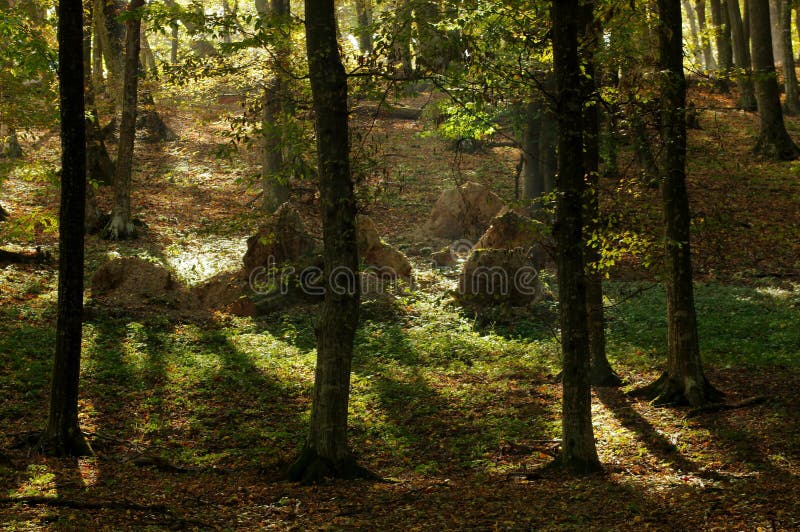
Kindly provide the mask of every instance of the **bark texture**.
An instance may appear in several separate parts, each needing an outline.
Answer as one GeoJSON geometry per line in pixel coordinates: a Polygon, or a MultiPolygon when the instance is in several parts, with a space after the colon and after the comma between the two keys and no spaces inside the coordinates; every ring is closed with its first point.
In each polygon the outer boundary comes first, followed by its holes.
{"type": "Polygon", "coordinates": [[[662,82],[662,135],[665,148],[661,191],[665,231],[665,258],[668,332],[668,356],[666,372],[654,383],[637,392],[663,405],[686,404],[696,406],[719,399],[720,395],[706,379],[701,363],[693,291],[690,239],[690,215],[688,195],[685,182],[686,148],[686,82],[683,69],[681,13],[678,6],[670,0],[658,0],[661,19],[659,42],[662,82]]]}
{"type": "Polygon", "coordinates": [[[584,255],[583,220],[585,177],[583,157],[583,84],[578,49],[578,13],[581,6],[580,0],[559,0],[552,3],[552,31],[558,107],[558,156],[559,170],[557,180],[558,199],[554,232],[558,251],[558,271],[562,353],[563,361],[562,446],[561,465],[566,471],[577,474],[591,473],[601,468],[596,450],[591,420],[590,356],[587,322],[585,262],[584,255]]]}
{"type": "Polygon", "coordinates": [[[304,450],[289,472],[290,479],[310,483],[329,477],[347,478],[366,477],[372,475],[356,463],[347,442],[347,420],[353,343],[357,326],[360,294],[357,279],[358,258],[355,229],[356,225],[356,202],[349,164],[349,143],[346,74],[339,54],[333,0],[305,0],[307,52],[315,118],[319,171],[319,184],[323,229],[326,294],[317,325],[317,359],[310,428],[304,450]]]}
{"type": "Polygon", "coordinates": [[[39,451],[56,456],[81,456],[92,453],[78,425],[78,402],[82,325],[84,257],[84,221],[86,174],[86,145],[84,107],[83,30],[83,7],[80,0],[60,0],[58,9],[59,68],[62,158],[61,195],[59,233],[59,276],[55,355],[47,425],[37,445],[39,451]]]}
{"type": "Polygon", "coordinates": [[[783,56],[782,61],[785,91],[785,98],[783,110],[785,114],[792,116],[800,115],[800,97],[798,93],[798,81],[795,68],[795,62],[793,53],[792,32],[792,19],[791,15],[792,9],[791,0],[777,0],[779,5],[780,11],[779,15],[780,20],[782,47],[783,56]]]}
{"type": "Polygon", "coordinates": [[[766,159],[783,160],[791,160],[800,156],[800,151],[787,133],[784,123],[772,50],[769,0],[749,0],[750,21],[752,40],[752,55],[758,111],[760,115],[760,132],[754,151],[757,155],[766,159]]]}
{"type": "Polygon", "coordinates": [[[750,49],[742,18],[739,2],[734,0],[726,1],[731,27],[732,43],[734,51],[735,66],[737,71],[736,76],[738,93],[737,108],[747,111],[755,111],[757,107],[752,72],[750,49]]]}
{"type": "Polygon", "coordinates": [[[124,68],[124,88],[122,96],[122,111],[114,187],[114,201],[111,218],[106,231],[108,237],[116,241],[136,237],[136,232],[131,216],[130,191],[135,139],[137,108],[140,41],[140,10],[145,5],[145,0],[131,0],[127,9],[132,15],[126,20],[126,50],[124,68]]]}

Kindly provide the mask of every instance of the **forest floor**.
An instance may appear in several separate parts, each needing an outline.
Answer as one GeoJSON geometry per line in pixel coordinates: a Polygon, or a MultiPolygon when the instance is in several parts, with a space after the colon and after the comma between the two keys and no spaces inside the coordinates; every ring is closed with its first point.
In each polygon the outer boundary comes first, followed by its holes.
{"type": "MultiPolygon", "coordinates": [[[[703,129],[690,131],[689,172],[701,347],[710,380],[734,403],[755,396],[765,400],[747,407],[717,412],[693,412],[686,408],[656,408],[623,392],[656,378],[665,356],[665,303],[657,272],[642,267],[657,257],[660,215],[656,191],[636,185],[633,170],[623,157],[621,178],[603,182],[602,202],[617,243],[654,256],[619,254],[606,287],[610,360],[627,384],[621,390],[599,389],[593,393],[594,430],[604,473],[572,479],[539,470],[552,459],[560,432],[559,345],[554,335],[558,311],[552,299],[510,324],[485,324],[460,310],[448,295],[456,277],[416,259],[417,287],[364,304],[354,360],[350,439],[359,461],[387,482],[332,482],[307,488],[283,480],[281,474],[301,447],[308,420],[315,354],[313,305],[277,314],[246,319],[217,312],[185,320],[157,306],[147,313],[104,308],[88,296],[80,406],[81,423],[97,455],[76,461],[30,455],[13,445],[43,427],[55,334],[56,264],[0,266],[0,449],[11,461],[0,465],[0,527],[7,529],[157,529],[187,528],[312,530],[369,529],[735,529],[790,530],[800,528],[800,213],[800,163],[755,162],[748,152],[757,132],[757,116],[732,110],[728,98],[697,92],[693,95],[703,129]]],[[[116,243],[88,237],[87,277],[112,256],[138,256],[166,265],[191,285],[240,265],[245,240],[260,223],[256,155],[248,151],[223,159],[226,107],[174,106],[164,117],[181,138],[173,143],[138,145],[133,204],[146,229],[138,240],[116,243]]],[[[365,148],[378,162],[358,187],[363,211],[372,216],[386,241],[400,246],[420,242],[419,228],[441,190],[469,180],[485,183],[511,204],[518,153],[510,148],[487,148],[474,153],[455,153],[451,141],[422,133],[431,125],[425,121],[383,120],[355,124],[375,143],[365,148]]],[[[52,222],[57,209],[57,134],[28,139],[24,160],[0,163],[7,175],[0,196],[13,221],[3,226],[5,243],[54,249],[56,235],[52,222]]],[[[313,184],[299,184],[296,202],[312,229],[318,231],[313,184]]],[[[789,119],[790,132],[800,140],[800,119],[789,119]]],[[[100,190],[101,203],[108,206],[109,192],[100,190]]]]}

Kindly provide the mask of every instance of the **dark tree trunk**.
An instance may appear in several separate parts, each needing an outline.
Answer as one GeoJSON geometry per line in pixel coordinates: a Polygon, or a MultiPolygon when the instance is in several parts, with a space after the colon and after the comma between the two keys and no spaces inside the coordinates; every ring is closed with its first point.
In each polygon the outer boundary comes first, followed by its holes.
{"type": "Polygon", "coordinates": [[[43,453],[56,456],[80,456],[92,454],[78,423],[78,404],[82,327],[84,256],[84,219],[86,179],[86,146],[84,105],[83,38],[83,7],[80,0],[60,0],[58,8],[58,22],[60,100],[62,157],[61,198],[59,228],[59,275],[56,346],[47,426],[36,447],[43,453]]]}
{"type": "MultiPolygon", "coordinates": [[[[555,188],[555,179],[558,165],[557,156],[558,132],[559,122],[557,117],[554,112],[552,101],[544,100],[541,110],[541,117],[539,143],[539,157],[540,173],[545,193],[551,193],[555,188]]],[[[555,81],[555,75],[553,71],[547,71],[544,83],[545,91],[552,95],[556,90],[555,81]]]]}
{"type": "Polygon", "coordinates": [[[540,143],[542,106],[538,95],[533,95],[525,107],[525,121],[523,129],[521,146],[522,150],[522,167],[521,171],[522,183],[522,199],[529,203],[541,196],[545,192],[544,181],[541,173],[540,156],[540,143]]]}
{"type": "Polygon", "coordinates": [[[349,164],[349,142],[346,74],[339,54],[333,0],[305,0],[307,52],[315,116],[318,159],[319,186],[323,228],[326,294],[316,328],[317,338],[317,361],[310,427],[304,450],[289,472],[290,479],[311,483],[328,477],[349,478],[372,476],[357,464],[347,442],[347,420],[353,343],[358,321],[359,302],[358,261],[355,230],[356,202],[349,164]]]}
{"type": "Polygon", "coordinates": [[[561,466],[567,471],[579,474],[590,473],[601,469],[596,450],[591,419],[590,355],[587,321],[585,260],[584,256],[583,217],[585,186],[585,172],[583,160],[583,84],[578,46],[578,21],[576,15],[579,11],[580,0],[559,0],[552,3],[552,31],[558,107],[558,158],[559,168],[557,180],[558,199],[554,231],[558,252],[558,277],[563,365],[562,444],[561,466]]]}
{"type": "Polygon", "coordinates": [[[706,21],[706,4],[705,0],[695,0],[695,10],[699,27],[704,61],[707,70],[717,70],[717,64],[713,54],[711,43],[708,34],[708,27],[706,21]]]}
{"type": "Polygon", "coordinates": [[[785,89],[785,100],[783,109],[786,115],[795,116],[800,114],[800,97],[798,94],[798,82],[796,74],[792,38],[792,22],[791,13],[792,9],[791,0],[778,0],[780,11],[779,15],[780,19],[783,58],[782,62],[783,66],[785,89]]]}
{"type": "Polygon", "coordinates": [[[693,289],[690,240],[690,211],[685,179],[686,149],[686,82],[683,69],[681,13],[676,3],[670,0],[658,0],[661,22],[659,34],[662,80],[662,113],[661,117],[664,148],[664,172],[660,183],[665,224],[665,256],[668,334],[668,353],[667,370],[657,381],[637,392],[663,405],[688,404],[695,406],[719,399],[720,395],[707,380],[704,374],[700,357],[693,289]]]}
{"type": "Polygon", "coordinates": [[[131,216],[130,194],[136,125],[140,39],[140,11],[146,0],[131,0],[127,9],[132,15],[126,20],[126,49],[124,75],[124,86],[116,171],[114,183],[114,201],[111,218],[106,231],[109,238],[119,240],[136,237],[136,233],[131,216]]]}
{"type": "Polygon", "coordinates": [[[606,352],[605,323],[603,303],[602,274],[600,270],[601,255],[598,240],[591,238],[601,230],[599,201],[600,141],[599,107],[596,80],[595,56],[602,34],[600,23],[594,16],[594,2],[584,1],[581,6],[580,35],[581,49],[584,60],[583,93],[588,102],[584,106],[584,162],[589,188],[586,195],[586,216],[584,227],[586,245],[587,281],[586,290],[587,316],[591,363],[591,384],[597,386],[620,386],[622,382],[609,363],[606,352]]]}
{"type": "Polygon", "coordinates": [[[752,60],[754,72],[756,95],[760,117],[760,134],[753,152],[766,159],[783,160],[792,160],[800,156],[800,151],[787,133],[784,123],[772,50],[769,8],[768,0],[749,0],[752,41],[752,60]]]}
{"type": "Polygon", "coordinates": [[[738,0],[729,0],[726,2],[729,13],[729,20],[731,25],[732,41],[735,52],[737,75],[738,97],[737,108],[747,111],[755,111],[757,108],[755,93],[755,89],[752,77],[751,57],[749,45],[744,30],[739,4],[738,0]]]}

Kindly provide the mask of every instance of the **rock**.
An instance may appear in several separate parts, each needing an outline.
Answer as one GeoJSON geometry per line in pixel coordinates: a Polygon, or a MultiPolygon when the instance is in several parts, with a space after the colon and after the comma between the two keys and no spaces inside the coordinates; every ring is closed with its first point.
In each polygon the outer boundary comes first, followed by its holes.
{"type": "Polygon", "coordinates": [[[377,269],[381,276],[392,278],[396,277],[409,278],[412,272],[412,267],[407,257],[400,251],[382,241],[374,223],[368,216],[358,215],[356,223],[357,242],[359,257],[366,266],[377,269]]]}
{"type": "Polygon", "coordinates": [[[501,199],[495,194],[482,185],[472,182],[467,182],[462,186],[442,192],[433,207],[426,230],[430,235],[442,238],[453,239],[459,239],[463,238],[476,239],[485,231],[494,216],[498,214],[504,205],[501,199]]]}
{"type": "Polygon", "coordinates": [[[299,212],[288,202],[281,205],[270,217],[266,224],[259,229],[258,233],[247,240],[247,250],[243,259],[245,268],[248,274],[257,268],[262,267],[270,268],[280,264],[305,262],[309,256],[313,254],[315,249],[315,241],[307,231],[299,212]]]}
{"type": "Polygon", "coordinates": [[[514,249],[475,249],[463,266],[459,279],[457,298],[463,305],[481,310],[496,306],[517,307],[532,305],[540,300],[544,293],[544,287],[540,280],[538,271],[528,250],[523,248],[514,249]]]}
{"type": "Polygon", "coordinates": [[[434,265],[441,267],[450,267],[456,265],[457,261],[453,251],[450,246],[446,246],[446,247],[439,251],[431,254],[431,260],[434,265]]]}
{"type": "Polygon", "coordinates": [[[158,304],[177,309],[192,309],[197,307],[197,299],[178,281],[174,279],[170,271],[163,266],[137,257],[117,258],[100,266],[93,276],[91,282],[93,297],[107,304],[127,308],[143,308],[158,304]]]}
{"type": "Polygon", "coordinates": [[[504,210],[492,220],[491,224],[475,245],[473,249],[509,249],[522,248],[529,250],[535,267],[539,269],[543,267],[547,258],[547,254],[545,250],[545,245],[550,239],[550,229],[545,224],[522,215],[510,210],[504,210]]]}

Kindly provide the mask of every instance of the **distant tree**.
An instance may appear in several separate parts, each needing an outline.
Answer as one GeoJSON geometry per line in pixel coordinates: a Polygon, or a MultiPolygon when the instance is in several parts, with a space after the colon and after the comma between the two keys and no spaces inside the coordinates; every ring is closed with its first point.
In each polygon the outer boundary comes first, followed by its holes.
{"type": "Polygon", "coordinates": [[[752,77],[752,70],[750,49],[741,14],[739,2],[734,0],[730,0],[726,2],[729,14],[729,21],[731,25],[732,44],[734,52],[734,64],[737,70],[736,76],[738,91],[737,107],[741,110],[754,111],[758,108],[755,95],[755,89],[752,77]]]}
{"type": "Polygon", "coordinates": [[[750,26],[752,41],[752,59],[760,123],[760,133],[754,150],[756,154],[767,159],[790,160],[800,156],[800,151],[787,132],[784,124],[773,54],[770,18],[769,0],[749,0],[750,26]]]}
{"type": "Polygon", "coordinates": [[[714,36],[717,49],[719,69],[723,76],[729,72],[733,65],[733,53],[731,39],[731,30],[727,6],[728,0],[710,0],[712,20],[715,28],[714,36]]]}
{"type": "Polygon", "coordinates": [[[793,52],[792,31],[792,16],[791,18],[792,7],[791,0],[778,0],[779,8],[779,21],[781,29],[780,35],[782,42],[782,48],[783,56],[781,60],[783,68],[785,93],[785,100],[783,110],[785,114],[792,116],[800,115],[800,95],[798,92],[798,81],[795,68],[795,61],[793,52]]]}
{"type": "Polygon", "coordinates": [[[348,445],[347,426],[353,344],[358,321],[359,306],[358,259],[355,230],[356,202],[349,161],[348,103],[347,77],[340,57],[333,0],[305,0],[306,44],[316,126],[319,184],[323,229],[326,294],[317,324],[317,359],[310,428],[303,451],[289,472],[290,479],[310,483],[329,477],[348,478],[371,476],[369,472],[358,465],[348,445]]]}
{"type": "Polygon", "coordinates": [[[703,53],[705,68],[708,70],[717,70],[717,63],[714,57],[710,39],[709,36],[709,29],[706,20],[706,0],[695,0],[695,11],[699,27],[701,44],[703,53]]]}
{"type": "Polygon", "coordinates": [[[48,422],[36,447],[44,453],[57,456],[80,456],[92,453],[78,424],[78,397],[81,349],[83,301],[84,251],[84,220],[86,177],[86,146],[84,104],[83,37],[83,7],[80,0],[60,0],[58,8],[58,23],[60,98],[62,161],[60,218],[59,225],[59,263],[56,341],[48,422]]]}
{"type": "Polygon", "coordinates": [[[657,0],[661,19],[659,32],[660,67],[662,74],[662,103],[661,124],[664,146],[663,172],[660,185],[665,223],[665,279],[667,296],[668,348],[667,370],[658,380],[637,392],[661,404],[689,404],[695,406],[719,399],[720,394],[705,377],[700,356],[693,288],[690,240],[690,211],[685,179],[686,153],[686,83],[683,66],[681,13],[678,4],[670,0],[657,0]]]}
{"type": "Polygon", "coordinates": [[[130,192],[136,126],[139,66],[141,9],[145,6],[145,0],[131,0],[127,8],[126,31],[126,48],[123,77],[122,112],[114,184],[114,203],[107,231],[109,238],[119,240],[136,237],[136,232],[131,215],[130,192]]]}
{"type": "Polygon", "coordinates": [[[359,50],[362,55],[370,55],[373,51],[373,42],[372,27],[373,9],[372,0],[355,0],[355,7],[357,19],[357,31],[359,46],[359,50]]]}
{"type": "Polygon", "coordinates": [[[596,471],[601,468],[596,450],[591,419],[590,357],[587,321],[585,251],[583,231],[584,213],[584,199],[586,190],[583,148],[583,111],[584,99],[578,36],[580,0],[557,0],[552,2],[552,31],[556,84],[558,126],[558,171],[556,185],[558,196],[554,232],[556,237],[563,371],[562,442],[561,467],[570,472],[580,474],[596,471]]]}

